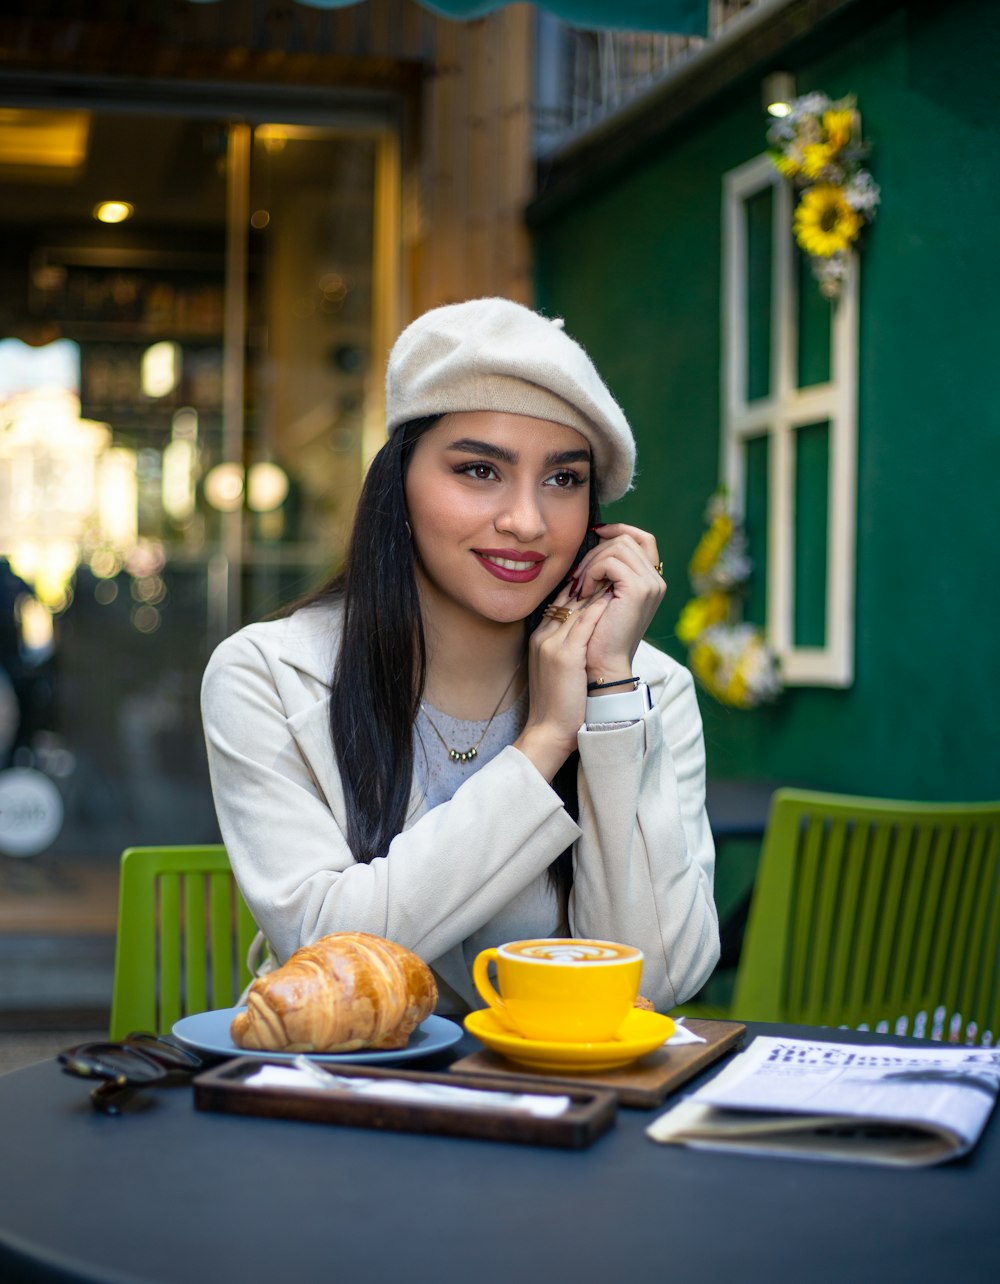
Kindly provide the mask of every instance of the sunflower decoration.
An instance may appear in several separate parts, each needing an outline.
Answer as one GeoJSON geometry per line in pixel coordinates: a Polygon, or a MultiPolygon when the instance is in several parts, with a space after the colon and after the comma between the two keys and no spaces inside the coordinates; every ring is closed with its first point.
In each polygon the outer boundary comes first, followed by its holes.
{"type": "Polygon", "coordinates": [[[781,689],[776,660],[760,629],[739,619],[741,597],[752,570],[744,529],[730,511],[725,490],[719,490],[711,497],[705,514],[706,528],[689,562],[689,577],[695,594],[684,607],[676,625],[676,633],[689,649],[689,664],[696,679],[714,698],[731,707],[749,709],[775,699],[781,689]]]}
{"type": "Polygon", "coordinates": [[[816,184],[803,193],[794,215],[793,230],[798,244],[810,255],[817,258],[829,258],[848,249],[857,238],[863,224],[862,216],[848,204],[841,188],[832,184],[816,184]]]}
{"type": "Polygon", "coordinates": [[[861,136],[860,119],[853,96],[833,102],[823,93],[812,93],[793,100],[788,115],[772,124],[768,131],[769,154],[776,168],[800,193],[792,227],[798,245],[812,259],[812,268],[824,296],[833,299],[839,297],[851,253],[867,223],[872,220],[880,200],[879,188],[862,164],[870,149],[861,136]]]}

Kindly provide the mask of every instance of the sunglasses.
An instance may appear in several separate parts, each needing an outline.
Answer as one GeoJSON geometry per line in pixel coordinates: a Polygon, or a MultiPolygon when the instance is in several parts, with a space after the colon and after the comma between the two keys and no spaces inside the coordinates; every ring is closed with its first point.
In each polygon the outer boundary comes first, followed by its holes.
{"type": "Polygon", "coordinates": [[[196,1054],[160,1036],[144,1032],[134,1032],[117,1042],[90,1042],[74,1046],[59,1053],[57,1058],[64,1073],[80,1078],[102,1080],[90,1093],[92,1104],[101,1114],[118,1115],[137,1089],[197,1072],[205,1064],[196,1054]]]}

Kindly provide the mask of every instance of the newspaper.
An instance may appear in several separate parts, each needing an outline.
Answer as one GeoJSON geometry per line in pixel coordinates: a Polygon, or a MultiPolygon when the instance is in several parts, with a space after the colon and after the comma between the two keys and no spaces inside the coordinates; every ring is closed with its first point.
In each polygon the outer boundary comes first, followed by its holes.
{"type": "Polygon", "coordinates": [[[912,1166],[936,1164],[968,1152],[976,1143],[996,1102],[1000,1080],[1000,1049],[939,1045],[895,1047],[758,1036],[753,1043],[707,1084],[656,1119],[646,1131],[656,1141],[695,1147],[816,1159],[912,1166]]]}

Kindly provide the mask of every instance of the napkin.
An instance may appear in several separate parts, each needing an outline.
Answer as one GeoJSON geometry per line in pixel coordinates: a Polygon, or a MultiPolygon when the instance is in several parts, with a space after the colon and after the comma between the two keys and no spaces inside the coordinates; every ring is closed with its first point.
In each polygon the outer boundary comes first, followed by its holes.
{"type": "Polygon", "coordinates": [[[673,1047],[685,1044],[706,1043],[706,1039],[690,1030],[683,1024],[684,1017],[675,1018],[675,1031],[665,1042],[665,1046],[673,1047]]]}
{"type": "Polygon", "coordinates": [[[285,1066],[265,1065],[242,1081],[248,1087],[278,1087],[297,1090],[345,1091],[364,1098],[424,1105],[440,1105],[469,1110],[501,1110],[547,1118],[558,1116],[571,1106],[569,1095],[545,1095],[476,1089],[439,1083],[343,1076],[330,1073],[311,1065],[309,1069],[296,1065],[285,1066]]]}

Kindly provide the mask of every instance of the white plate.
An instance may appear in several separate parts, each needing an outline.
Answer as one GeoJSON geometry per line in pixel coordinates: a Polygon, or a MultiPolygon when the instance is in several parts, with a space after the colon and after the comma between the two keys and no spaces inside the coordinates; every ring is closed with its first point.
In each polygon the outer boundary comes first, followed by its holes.
{"type": "MultiPolygon", "coordinates": [[[[272,1060],[292,1061],[298,1053],[259,1051],[238,1047],[230,1036],[230,1024],[240,1008],[233,1007],[191,1015],[176,1021],[172,1033],[182,1044],[195,1050],[225,1057],[258,1056],[272,1060]]],[[[306,1053],[313,1060],[324,1063],[379,1063],[396,1062],[426,1056],[452,1046],[463,1036],[462,1028],[452,1021],[433,1015],[423,1021],[414,1031],[406,1048],[394,1050],[363,1049],[353,1052],[333,1054],[306,1053]]]]}

